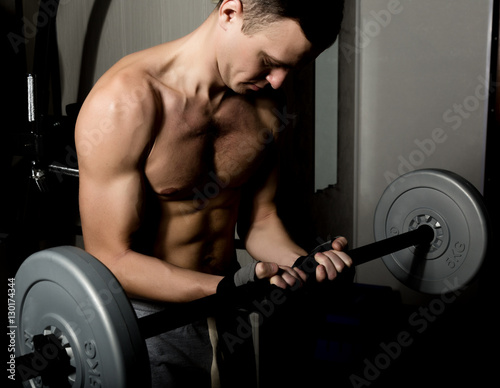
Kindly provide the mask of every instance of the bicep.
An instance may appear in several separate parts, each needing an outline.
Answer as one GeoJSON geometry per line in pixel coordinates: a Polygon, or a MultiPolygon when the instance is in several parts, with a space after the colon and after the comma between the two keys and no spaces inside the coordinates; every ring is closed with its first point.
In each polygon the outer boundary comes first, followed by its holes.
{"type": "Polygon", "coordinates": [[[255,178],[248,183],[244,189],[238,220],[238,234],[242,239],[246,235],[251,227],[256,225],[260,222],[267,219],[271,216],[275,216],[277,212],[275,201],[277,186],[277,167],[268,165],[266,169],[261,169],[260,174],[257,174],[255,178]]]}
{"type": "Polygon", "coordinates": [[[278,183],[278,161],[282,146],[278,136],[279,130],[274,112],[278,108],[274,100],[263,100],[258,109],[263,128],[269,128],[274,135],[274,142],[267,144],[265,149],[266,155],[262,164],[254,175],[245,186],[242,198],[242,204],[238,220],[238,231],[240,236],[245,235],[249,228],[263,220],[267,219],[271,216],[276,216],[277,211],[275,201],[278,183]]]}
{"type": "Polygon", "coordinates": [[[144,174],[142,167],[150,143],[153,121],[147,117],[154,117],[154,112],[148,112],[148,105],[145,100],[129,107],[126,111],[120,108],[121,100],[115,95],[102,93],[90,98],[83,107],[77,122],[75,138],[80,172],[80,209],[85,248],[91,253],[106,261],[118,256],[130,248],[131,236],[140,226],[142,207],[144,196],[144,174]]]}
{"type": "Polygon", "coordinates": [[[282,151],[283,144],[283,140],[280,134],[282,130],[280,120],[277,120],[276,113],[281,111],[281,107],[284,102],[281,95],[273,91],[272,98],[265,98],[259,101],[258,106],[258,110],[263,129],[267,127],[273,135],[274,141],[266,145],[265,150],[267,154],[254,179],[250,181],[250,185],[251,198],[250,200],[252,212],[252,220],[255,221],[265,218],[271,213],[276,213],[275,199],[278,183],[278,165],[279,155],[282,151]]]}
{"type": "Polygon", "coordinates": [[[140,173],[131,171],[101,180],[103,173],[93,173],[84,167],[80,174],[80,212],[85,246],[88,251],[98,257],[103,259],[116,257],[130,249],[131,235],[140,227],[143,196],[143,186],[140,173]]]}

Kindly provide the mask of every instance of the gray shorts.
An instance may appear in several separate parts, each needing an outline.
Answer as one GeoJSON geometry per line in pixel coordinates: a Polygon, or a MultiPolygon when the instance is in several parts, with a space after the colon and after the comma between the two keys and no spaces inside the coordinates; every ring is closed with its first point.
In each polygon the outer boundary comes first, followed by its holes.
{"type": "MultiPolygon", "coordinates": [[[[151,370],[152,387],[188,388],[249,387],[256,387],[256,375],[255,356],[251,340],[235,347],[228,348],[222,338],[233,338],[232,332],[236,333],[242,319],[235,316],[230,316],[216,319],[209,318],[175,329],[151,338],[146,339],[151,370]],[[239,380],[238,385],[234,385],[235,380],[239,380]]],[[[131,300],[138,318],[160,311],[169,307],[165,304],[131,300]]],[[[234,345],[234,341],[229,344],[234,345]]]]}

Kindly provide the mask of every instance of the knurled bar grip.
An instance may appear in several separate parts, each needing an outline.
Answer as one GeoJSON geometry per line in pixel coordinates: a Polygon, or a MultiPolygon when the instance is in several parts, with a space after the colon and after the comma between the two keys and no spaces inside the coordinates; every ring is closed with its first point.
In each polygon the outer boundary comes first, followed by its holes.
{"type": "MultiPolygon", "coordinates": [[[[237,287],[229,297],[218,294],[211,295],[191,302],[179,304],[168,304],[164,310],[138,319],[141,335],[146,339],[204,318],[222,313],[232,307],[251,303],[269,295],[272,290],[278,288],[265,281],[247,284],[237,287]]],[[[417,229],[350,250],[345,252],[352,258],[354,267],[412,246],[427,244],[434,240],[434,229],[428,225],[422,225],[417,229]]],[[[318,265],[313,255],[321,250],[314,250],[298,267],[308,274],[312,274],[318,265]]],[[[325,250],[329,248],[325,242],[325,250]]]]}

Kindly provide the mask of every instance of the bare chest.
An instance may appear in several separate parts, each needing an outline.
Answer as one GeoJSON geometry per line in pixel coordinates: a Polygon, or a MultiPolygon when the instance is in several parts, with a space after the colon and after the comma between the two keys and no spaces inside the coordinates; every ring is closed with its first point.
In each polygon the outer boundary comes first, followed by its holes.
{"type": "Polygon", "coordinates": [[[186,110],[179,114],[170,115],[159,128],[154,145],[146,164],[146,176],[153,190],[166,199],[179,200],[191,198],[202,192],[219,192],[224,189],[235,189],[247,182],[274,149],[272,131],[264,125],[257,111],[253,106],[238,99],[226,104],[213,116],[200,113],[200,110],[186,110]]]}

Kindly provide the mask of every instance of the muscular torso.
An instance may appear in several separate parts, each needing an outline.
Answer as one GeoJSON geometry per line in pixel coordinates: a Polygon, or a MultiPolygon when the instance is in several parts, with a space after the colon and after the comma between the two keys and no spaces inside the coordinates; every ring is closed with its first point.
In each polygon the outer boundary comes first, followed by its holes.
{"type": "Polygon", "coordinates": [[[144,165],[145,191],[144,200],[141,205],[142,221],[139,229],[133,236],[134,248],[178,266],[208,273],[222,274],[234,264],[234,232],[240,204],[241,192],[252,176],[260,169],[267,174],[273,166],[267,165],[274,150],[274,135],[266,118],[271,110],[269,100],[227,93],[215,109],[207,106],[205,101],[188,98],[157,82],[154,92],[159,94],[160,105],[153,145],[144,165]]]}

